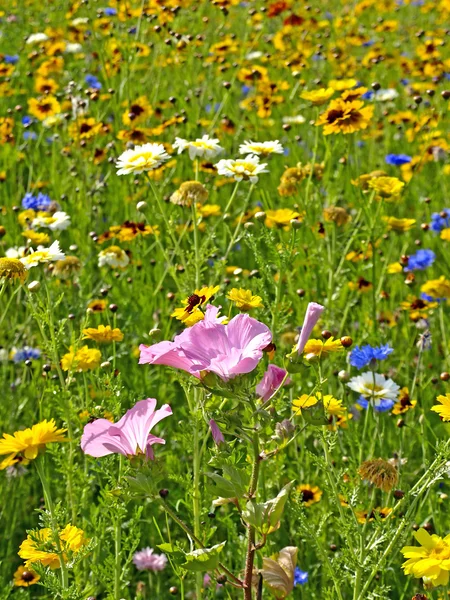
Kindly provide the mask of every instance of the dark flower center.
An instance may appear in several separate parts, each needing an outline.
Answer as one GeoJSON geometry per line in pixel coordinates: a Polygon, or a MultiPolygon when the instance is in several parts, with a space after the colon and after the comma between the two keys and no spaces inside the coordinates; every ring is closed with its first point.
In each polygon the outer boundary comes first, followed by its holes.
{"type": "Polygon", "coordinates": [[[305,489],[301,491],[302,497],[302,502],[306,502],[310,501],[314,499],[314,494],[311,490],[307,490],[305,489]]]}
{"type": "Polygon", "coordinates": [[[24,571],[21,576],[21,579],[26,582],[30,582],[34,580],[34,576],[35,577],[33,573],[29,571],[24,571]]]}

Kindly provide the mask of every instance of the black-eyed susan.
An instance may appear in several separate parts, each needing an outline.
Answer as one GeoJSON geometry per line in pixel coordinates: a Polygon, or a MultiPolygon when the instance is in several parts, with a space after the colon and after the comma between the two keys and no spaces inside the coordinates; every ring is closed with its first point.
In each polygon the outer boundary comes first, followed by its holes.
{"type": "Polygon", "coordinates": [[[355,511],[355,515],[359,523],[364,524],[367,522],[371,522],[378,519],[383,520],[389,517],[392,512],[392,508],[386,507],[378,507],[373,509],[370,513],[364,510],[359,510],[355,511]]]}
{"type": "Polygon", "coordinates": [[[92,312],[97,313],[103,312],[107,307],[108,303],[106,300],[102,299],[95,299],[88,303],[87,309],[92,312]]]}
{"type": "Polygon", "coordinates": [[[398,415],[403,414],[416,407],[417,401],[410,398],[409,390],[406,386],[400,389],[398,398],[392,409],[392,415],[398,415]]]}
{"type": "Polygon", "coordinates": [[[298,492],[300,502],[306,507],[309,507],[314,504],[319,502],[323,494],[322,490],[317,486],[312,485],[308,484],[301,484],[296,488],[297,494],[298,492]]]}
{"type": "Polygon", "coordinates": [[[373,114],[374,106],[364,106],[363,102],[359,100],[347,102],[341,99],[331,101],[325,112],[321,114],[315,126],[323,126],[323,134],[328,135],[336,133],[350,134],[368,127],[373,114]]]}
{"type": "Polygon", "coordinates": [[[28,100],[28,110],[31,115],[42,121],[47,118],[55,115],[61,113],[61,106],[56,97],[51,95],[47,95],[39,98],[38,99],[32,98],[28,100]]]}
{"type": "Polygon", "coordinates": [[[96,328],[89,328],[83,329],[83,339],[89,339],[101,343],[119,342],[123,340],[124,335],[119,328],[112,328],[108,325],[100,325],[96,328]]]}
{"type": "Polygon", "coordinates": [[[67,429],[58,429],[54,420],[54,418],[49,421],[45,420],[31,427],[23,430],[17,431],[12,435],[5,433],[0,441],[0,455],[9,455],[0,465],[1,470],[16,463],[22,458],[28,461],[33,460],[37,457],[40,451],[44,450],[46,445],[50,443],[57,442],[66,441],[64,434],[67,429]]]}
{"type": "Polygon", "coordinates": [[[232,288],[226,297],[230,300],[236,305],[236,307],[243,311],[248,311],[255,308],[262,308],[263,306],[261,296],[253,295],[251,291],[241,288],[232,288]]]}
{"type": "Polygon", "coordinates": [[[14,586],[19,587],[28,587],[35,584],[40,580],[40,576],[34,571],[30,568],[23,566],[19,566],[15,572],[13,576],[14,586]]]}
{"type": "Polygon", "coordinates": [[[172,313],[171,316],[184,323],[187,327],[191,327],[196,323],[204,319],[204,314],[201,307],[206,305],[219,290],[221,286],[207,286],[193,291],[195,292],[183,301],[183,306],[175,309],[172,313]]]}
{"type": "Polygon", "coordinates": [[[450,280],[447,280],[443,275],[438,279],[434,280],[430,280],[421,286],[421,292],[425,294],[433,299],[437,299],[450,298],[450,280]]]}

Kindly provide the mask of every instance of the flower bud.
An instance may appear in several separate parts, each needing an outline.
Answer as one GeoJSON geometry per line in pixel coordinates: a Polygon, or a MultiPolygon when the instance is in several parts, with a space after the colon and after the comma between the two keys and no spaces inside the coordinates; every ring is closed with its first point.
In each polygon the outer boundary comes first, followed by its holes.
{"type": "Polygon", "coordinates": [[[31,282],[30,282],[27,287],[28,289],[31,293],[35,293],[39,291],[41,286],[40,282],[36,280],[31,282]]]}

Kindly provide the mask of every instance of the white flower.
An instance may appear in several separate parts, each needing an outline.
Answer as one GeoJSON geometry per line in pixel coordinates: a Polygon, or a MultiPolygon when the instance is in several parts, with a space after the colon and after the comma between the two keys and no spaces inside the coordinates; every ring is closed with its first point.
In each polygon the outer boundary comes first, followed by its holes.
{"type": "Polygon", "coordinates": [[[178,150],[178,154],[182,153],[184,150],[188,149],[190,159],[193,160],[197,158],[203,158],[210,159],[214,158],[224,150],[219,144],[219,140],[215,138],[210,138],[206,134],[201,137],[203,138],[198,138],[194,141],[190,141],[176,137],[173,147],[178,150]]]}
{"type": "Polygon", "coordinates": [[[250,61],[254,61],[262,57],[263,56],[263,52],[259,51],[255,51],[248,53],[245,58],[246,60],[250,61]]]}
{"type": "Polygon", "coordinates": [[[89,18],[85,17],[79,17],[72,20],[71,23],[72,26],[77,27],[81,25],[87,24],[89,22],[89,18]]]}
{"type": "Polygon", "coordinates": [[[71,97],[72,111],[72,115],[74,120],[84,115],[88,112],[89,108],[89,102],[87,98],[73,96],[71,97]]]}
{"type": "Polygon", "coordinates": [[[282,144],[277,140],[274,141],[258,142],[247,141],[239,146],[239,154],[251,154],[267,156],[271,154],[283,154],[284,150],[282,144]]]}
{"type": "Polygon", "coordinates": [[[15,258],[15,259],[24,257],[27,249],[25,246],[21,246],[23,247],[12,247],[6,250],[5,255],[8,258],[15,258]]]}
{"type": "Polygon", "coordinates": [[[64,51],[66,53],[72,54],[81,53],[83,50],[82,45],[78,43],[66,43],[64,51]]]}
{"type": "Polygon", "coordinates": [[[164,162],[169,159],[169,155],[167,154],[163,145],[158,143],[149,143],[139,146],[135,146],[135,149],[126,150],[118,159],[116,165],[118,168],[117,175],[129,174],[132,173],[139,174],[145,171],[149,171],[159,167],[164,162]]]}
{"type": "Polygon", "coordinates": [[[35,44],[47,41],[50,38],[44,33],[39,33],[41,32],[33,34],[31,34],[27,39],[25,44],[29,45],[35,44]]]}
{"type": "Polygon", "coordinates": [[[349,383],[347,384],[349,388],[363,396],[365,399],[369,400],[373,398],[375,401],[385,399],[395,400],[397,399],[400,388],[392,379],[387,379],[382,375],[377,373],[373,373],[369,371],[351,379],[349,383]]]}
{"type": "Polygon", "coordinates": [[[48,249],[42,246],[38,246],[37,251],[33,251],[31,247],[31,253],[20,259],[25,268],[29,269],[38,265],[38,264],[51,262],[61,260],[65,258],[65,254],[61,250],[58,241],[55,241],[48,249]]]}
{"type": "Polygon", "coordinates": [[[375,92],[373,97],[375,101],[378,101],[383,102],[395,100],[399,95],[397,91],[392,88],[388,88],[390,89],[382,89],[378,90],[375,92]]]}
{"type": "Polygon", "coordinates": [[[71,222],[71,218],[66,212],[62,211],[57,211],[50,216],[39,216],[34,219],[31,224],[33,229],[45,227],[53,231],[61,231],[66,229],[70,226],[71,222]]]}
{"type": "Polygon", "coordinates": [[[293,116],[284,116],[282,120],[284,124],[301,124],[305,123],[306,119],[301,115],[297,115],[293,116]]]}
{"type": "Polygon", "coordinates": [[[124,250],[117,246],[110,246],[99,253],[98,259],[98,263],[99,267],[106,266],[110,266],[114,268],[125,268],[129,263],[129,258],[124,250]]]}
{"type": "Polygon", "coordinates": [[[269,172],[264,168],[268,165],[259,162],[259,157],[255,155],[249,155],[244,158],[238,159],[221,159],[216,165],[218,174],[233,178],[237,181],[248,180],[253,184],[258,181],[258,176],[260,173],[269,172]]]}

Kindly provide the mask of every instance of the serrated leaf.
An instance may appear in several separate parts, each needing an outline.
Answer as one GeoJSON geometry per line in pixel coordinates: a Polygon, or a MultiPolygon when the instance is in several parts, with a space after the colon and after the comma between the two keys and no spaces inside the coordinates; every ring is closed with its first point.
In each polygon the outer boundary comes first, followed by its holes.
{"type": "Polygon", "coordinates": [[[219,555],[226,543],[225,541],[210,548],[199,549],[185,554],[186,562],[182,566],[184,569],[192,571],[208,571],[217,568],[219,561],[219,555]]]}
{"type": "Polygon", "coordinates": [[[294,587],[294,573],[297,561],[298,548],[294,547],[283,548],[275,559],[267,557],[263,558],[263,567],[260,572],[262,574],[264,583],[278,600],[284,600],[292,591],[294,587]]]}

